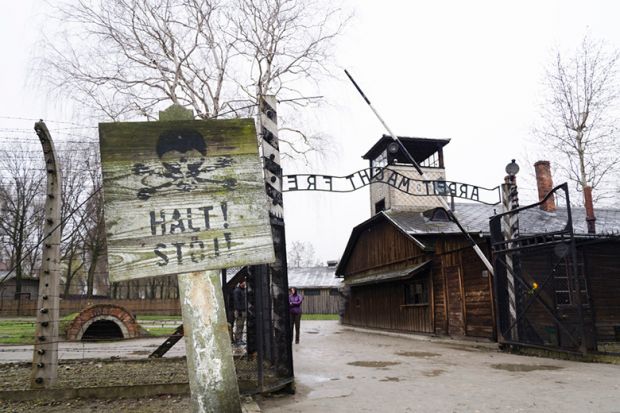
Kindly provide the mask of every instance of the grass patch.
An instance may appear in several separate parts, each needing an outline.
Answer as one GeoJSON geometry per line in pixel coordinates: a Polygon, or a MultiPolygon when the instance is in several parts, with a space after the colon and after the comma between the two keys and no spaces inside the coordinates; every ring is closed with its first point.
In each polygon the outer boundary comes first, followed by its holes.
{"type": "Polygon", "coordinates": [[[338,320],[340,315],[336,314],[302,314],[302,320],[338,320]]]}
{"type": "Polygon", "coordinates": [[[147,331],[153,336],[170,336],[176,329],[176,327],[172,328],[164,327],[154,327],[152,328],[146,328],[147,331]]]}
{"type": "Polygon", "coordinates": [[[8,321],[0,322],[0,344],[34,344],[35,323],[33,322],[15,320],[13,321],[8,321]]]}
{"type": "Polygon", "coordinates": [[[77,315],[79,315],[79,312],[75,312],[64,316],[65,317],[61,317],[61,321],[66,321],[70,322],[74,320],[77,315]]]}
{"type": "MultiPolygon", "coordinates": [[[[22,319],[6,320],[0,322],[0,344],[34,344],[35,328],[36,322],[33,317],[31,321],[22,319]]],[[[61,337],[64,335],[66,328],[72,321],[78,313],[74,313],[60,318],[59,324],[59,334],[61,337]]]]}

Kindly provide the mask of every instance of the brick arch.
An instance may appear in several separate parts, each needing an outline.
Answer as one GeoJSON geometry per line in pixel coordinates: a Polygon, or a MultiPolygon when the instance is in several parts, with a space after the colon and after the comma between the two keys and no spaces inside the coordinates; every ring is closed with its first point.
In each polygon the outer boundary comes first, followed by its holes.
{"type": "Polygon", "coordinates": [[[114,322],[120,329],[124,338],[130,338],[139,337],[141,330],[139,325],[131,314],[124,308],[120,306],[112,304],[97,304],[88,307],[80,312],[66,329],[66,335],[68,340],[81,340],[83,335],[92,324],[98,321],[105,320],[114,322]]]}

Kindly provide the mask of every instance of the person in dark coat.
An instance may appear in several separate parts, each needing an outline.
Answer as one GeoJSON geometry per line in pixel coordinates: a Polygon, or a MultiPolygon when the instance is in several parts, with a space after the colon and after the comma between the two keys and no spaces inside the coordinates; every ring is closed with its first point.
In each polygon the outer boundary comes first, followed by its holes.
{"type": "Polygon", "coordinates": [[[303,301],[303,297],[297,293],[297,289],[294,287],[289,288],[289,307],[291,322],[291,341],[293,338],[293,328],[295,333],[295,343],[298,344],[300,337],[300,323],[302,312],[301,306],[303,301]]]}
{"type": "Polygon", "coordinates": [[[243,344],[243,333],[245,325],[247,311],[246,292],[245,288],[246,288],[245,280],[242,280],[237,286],[233,292],[234,314],[235,319],[234,334],[234,339],[235,343],[239,344],[243,344]]]}

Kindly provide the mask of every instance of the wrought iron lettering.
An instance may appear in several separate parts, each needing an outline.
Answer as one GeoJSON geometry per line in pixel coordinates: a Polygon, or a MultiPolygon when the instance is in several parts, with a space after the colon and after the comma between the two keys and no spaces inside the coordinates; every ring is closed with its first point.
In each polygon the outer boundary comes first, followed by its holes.
{"type": "Polygon", "coordinates": [[[362,169],[346,176],[337,176],[309,174],[284,175],[284,181],[287,185],[282,192],[304,191],[351,192],[366,186],[374,184],[386,184],[412,196],[447,196],[465,199],[491,205],[495,205],[500,202],[499,187],[491,188],[486,188],[470,184],[453,181],[439,180],[419,180],[411,178],[389,168],[374,167],[362,169]]]}

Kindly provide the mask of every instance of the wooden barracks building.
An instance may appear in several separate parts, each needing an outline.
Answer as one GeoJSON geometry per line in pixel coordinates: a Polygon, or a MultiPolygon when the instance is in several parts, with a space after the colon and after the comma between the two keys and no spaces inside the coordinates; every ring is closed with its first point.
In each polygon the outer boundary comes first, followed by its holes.
{"type": "MultiPolygon", "coordinates": [[[[390,170],[412,179],[408,184],[409,193],[401,191],[397,185],[370,184],[370,199],[371,217],[354,228],[335,273],[343,278],[347,297],[343,324],[394,331],[424,333],[497,340],[498,331],[493,279],[455,223],[451,221],[436,196],[414,196],[412,192],[428,192],[429,183],[412,181],[418,176],[412,164],[404,162],[405,156],[399,152],[392,154],[387,150],[392,138],[384,136],[362,157],[369,161],[373,171],[390,164],[390,170]]],[[[605,272],[590,268],[590,308],[605,316],[594,321],[606,341],[620,340],[620,276],[620,242],[606,239],[605,243],[593,247],[603,249],[605,272]],[[616,264],[609,263],[616,251],[616,264]]],[[[466,231],[471,235],[487,257],[491,258],[489,218],[502,210],[502,205],[492,205],[476,202],[454,203],[452,198],[452,209],[466,231]]],[[[420,166],[428,180],[446,180],[443,150],[450,140],[401,137],[401,141],[420,166]]],[[[554,206],[553,210],[536,208],[521,217],[522,232],[547,232],[565,220],[566,210],[554,206]]],[[[596,223],[600,233],[620,231],[620,210],[599,210],[596,223]]],[[[483,188],[457,183],[446,183],[462,198],[481,200],[483,188]]],[[[576,237],[587,233],[584,208],[572,208],[573,222],[576,237]]],[[[537,179],[545,195],[552,187],[548,164],[537,179]]],[[[551,293],[559,307],[562,303],[555,286],[551,293]]],[[[500,196],[497,188],[496,203],[500,196]]]]}

